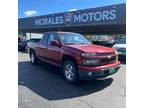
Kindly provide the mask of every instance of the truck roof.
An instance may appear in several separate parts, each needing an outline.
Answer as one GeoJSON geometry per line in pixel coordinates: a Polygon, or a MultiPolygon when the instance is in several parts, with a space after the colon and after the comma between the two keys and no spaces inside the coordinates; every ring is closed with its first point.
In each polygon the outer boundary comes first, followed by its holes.
{"type": "Polygon", "coordinates": [[[44,32],[47,33],[60,33],[73,34],[79,34],[77,33],[71,32],[59,31],[52,31],[50,32],[44,32]]]}

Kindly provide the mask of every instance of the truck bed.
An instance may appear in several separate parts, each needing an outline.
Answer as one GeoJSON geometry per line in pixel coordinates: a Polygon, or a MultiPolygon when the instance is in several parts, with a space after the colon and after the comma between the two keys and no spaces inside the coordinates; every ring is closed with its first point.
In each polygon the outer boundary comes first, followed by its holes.
{"type": "Polygon", "coordinates": [[[39,46],[39,42],[28,42],[27,47],[33,49],[34,49],[39,46]]]}

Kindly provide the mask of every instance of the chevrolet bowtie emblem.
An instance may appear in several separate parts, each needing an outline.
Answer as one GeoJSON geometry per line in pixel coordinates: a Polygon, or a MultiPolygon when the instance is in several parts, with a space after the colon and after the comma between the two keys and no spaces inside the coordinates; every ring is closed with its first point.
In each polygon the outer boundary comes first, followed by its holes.
{"type": "Polygon", "coordinates": [[[107,58],[111,58],[113,56],[109,55],[108,54],[107,58]]]}

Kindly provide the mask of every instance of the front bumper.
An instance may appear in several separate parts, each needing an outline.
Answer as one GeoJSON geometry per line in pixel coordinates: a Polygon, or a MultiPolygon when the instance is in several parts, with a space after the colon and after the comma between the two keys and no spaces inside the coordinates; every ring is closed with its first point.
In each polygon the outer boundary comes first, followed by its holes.
{"type": "Polygon", "coordinates": [[[93,67],[89,67],[79,66],[79,72],[78,70],[79,74],[80,79],[87,79],[100,78],[104,78],[117,72],[120,67],[120,63],[118,60],[117,62],[110,64],[101,66],[93,67]]]}

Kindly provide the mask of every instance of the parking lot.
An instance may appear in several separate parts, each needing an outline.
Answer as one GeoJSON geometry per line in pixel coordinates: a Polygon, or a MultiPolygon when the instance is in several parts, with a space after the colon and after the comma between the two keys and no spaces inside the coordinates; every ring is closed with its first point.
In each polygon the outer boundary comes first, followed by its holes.
{"type": "Polygon", "coordinates": [[[126,102],[126,96],[125,92],[126,88],[126,64],[122,60],[122,64],[120,70],[115,74],[104,79],[99,80],[81,81],[78,83],[74,85],[72,85],[64,81],[60,73],[60,69],[49,64],[43,63],[41,63],[35,66],[30,63],[28,54],[26,53],[19,52],[18,55],[18,81],[18,94],[19,108],[125,108],[126,102]]]}

